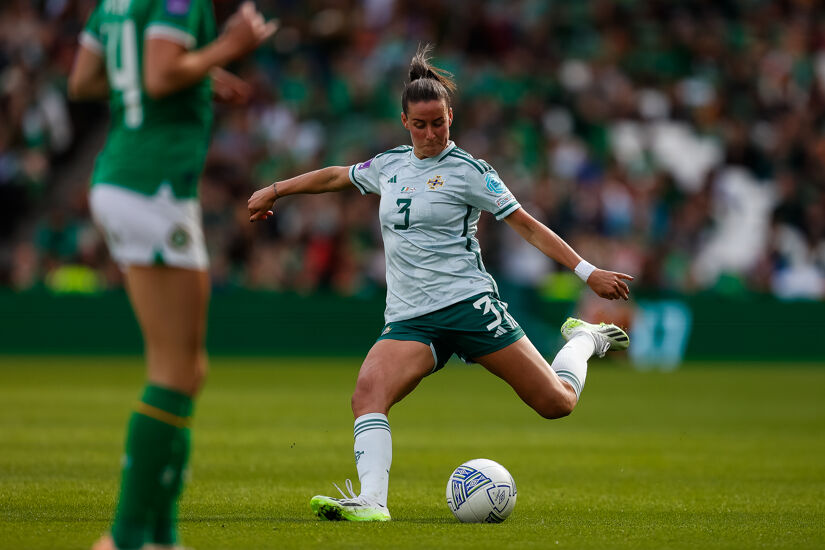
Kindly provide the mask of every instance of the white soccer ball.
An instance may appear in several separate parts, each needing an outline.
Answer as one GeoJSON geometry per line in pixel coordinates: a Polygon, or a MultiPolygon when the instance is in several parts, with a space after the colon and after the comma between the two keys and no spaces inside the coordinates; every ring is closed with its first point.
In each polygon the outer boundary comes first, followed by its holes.
{"type": "Polygon", "coordinates": [[[475,459],[464,463],[454,470],[447,481],[446,498],[448,506],[458,520],[467,523],[501,523],[513,512],[517,495],[516,485],[510,473],[500,464],[488,459],[475,459]]]}

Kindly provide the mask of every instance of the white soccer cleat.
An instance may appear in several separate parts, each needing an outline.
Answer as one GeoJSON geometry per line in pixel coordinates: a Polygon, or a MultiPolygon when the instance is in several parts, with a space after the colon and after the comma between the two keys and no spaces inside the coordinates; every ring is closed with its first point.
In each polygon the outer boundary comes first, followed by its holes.
{"type": "Polygon", "coordinates": [[[576,334],[580,332],[585,332],[591,335],[596,345],[596,352],[599,357],[603,357],[608,350],[626,350],[629,345],[629,338],[626,332],[622,329],[614,324],[609,324],[601,323],[597,325],[593,324],[575,318],[569,317],[561,327],[561,333],[565,340],[569,340],[576,334]]]}
{"type": "Polygon", "coordinates": [[[317,495],[312,498],[310,504],[312,511],[321,519],[331,521],[389,521],[391,517],[387,507],[363,497],[354,495],[351,482],[348,478],[345,485],[350,493],[350,498],[335,484],[335,486],[344,498],[337,498],[317,495]]]}

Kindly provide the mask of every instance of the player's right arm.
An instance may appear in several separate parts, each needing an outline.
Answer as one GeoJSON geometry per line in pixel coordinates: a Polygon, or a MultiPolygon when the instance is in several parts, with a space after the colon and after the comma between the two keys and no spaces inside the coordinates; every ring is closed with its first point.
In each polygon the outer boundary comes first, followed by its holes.
{"type": "Polygon", "coordinates": [[[220,36],[209,44],[197,50],[190,51],[177,42],[158,37],[150,37],[145,41],[144,86],[147,94],[156,99],[189,87],[204,79],[213,68],[222,66],[251,52],[274,33],[278,25],[273,21],[265,22],[262,16],[255,8],[253,2],[245,2],[229,20],[220,36]]]}
{"type": "Polygon", "coordinates": [[[248,208],[250,216],[250,221],[264,220],[273,214],[272,208],[276,200],[282,196],[294,194],[315,194],[338,191],[342,190],[354,185],[349,178],[349,166],[332,166],[300,175],[287,180],[279,181],[260,189],[253,194],[248,201],[248,208]]]}
{"type": "Polygon", "coordinates": [[[68,95],[71,100],[102,100],[107,98],[109,93],[109,86],[104,59],[99,51],[86,45],[81,45],[75,58],[68,80],[68,95]]]}
{"type": "Polygon", "coordinates": [[[104,56],[104,49],[101,38],[100,27],[101,23],[100,8],[99,5],[90,15],[79,38],[80,44],[67,83],[69,97],[73,100],[99,100],[106,99],[109,94],[109,86],[104,56]]]}

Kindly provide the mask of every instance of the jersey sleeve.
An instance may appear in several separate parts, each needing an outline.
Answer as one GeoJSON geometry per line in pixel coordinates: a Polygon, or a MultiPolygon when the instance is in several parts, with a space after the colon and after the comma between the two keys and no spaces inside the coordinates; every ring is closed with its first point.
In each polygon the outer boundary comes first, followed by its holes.
{"type": "Polygon", "coordinates": [[[162,38],[179,44],[187,49],[192,49],[196,46],[198,25],[201,17],[201,0],[158,0],[154,2],[144,34],[144,39],[155,38],[162,38]]]}
{"type": "Polygon", "coordinates": [[[498,221],[515,212],[521,206],[514,196],[502,181],[495,170],[491,168],[483,173],[478,170],[468,169],[466,199],[470,205],[493,214],[498,221]]]}
{"type": "Polygon", "coordinates": [[[86,48],[103,56],[103,43],[100,30],[101,17],[100,13],[102,2],[97,5],[90,15],[79,37],[79,43],[86,48]]]}
{"type": "Polygon", "coordinates": [[[364,195],[371,193],[381,195],[380,182],[380,166],[383,162],[379,157],[375,157],[359,164],[352,165],[349,169],[349,179],[359,190],[364,195]]]}

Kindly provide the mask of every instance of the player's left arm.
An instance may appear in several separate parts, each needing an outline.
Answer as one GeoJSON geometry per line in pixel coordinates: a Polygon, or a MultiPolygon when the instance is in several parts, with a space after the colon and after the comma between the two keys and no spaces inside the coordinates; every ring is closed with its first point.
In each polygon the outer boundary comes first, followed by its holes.
{"type": "Polygon", "coordinates": [[[104,59],[100,51],[83,43],[78,49],[68,80],[68,95],[71,100],[99,100],[106,99],[109,94],[109,86],[104,59]]]}
{"type": "MultiPolygon", "coordinates": [[[[504,219],[520,236],[547,256],[574,271],[582,261],[581,257],[573,248],[554,232],[533,217],[522,208],[518,208],[504,219]]],[[[633,280],[632,276],[622,273],[603,270],[596,268],[586,277],[586,282],[594,292],[602,298],[611,299],[622,298],[627,301],[629,295],[629,288],[625,280],[633,280]]]]}

